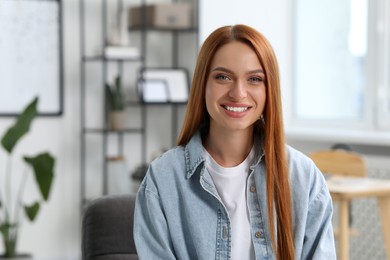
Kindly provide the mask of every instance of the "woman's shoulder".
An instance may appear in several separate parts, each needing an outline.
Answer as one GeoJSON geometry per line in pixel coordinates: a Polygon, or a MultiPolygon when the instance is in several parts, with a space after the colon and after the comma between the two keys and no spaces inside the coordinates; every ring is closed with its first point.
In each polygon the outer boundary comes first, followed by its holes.
{"type": "Polygon", "coordinates": [[[299,165],[303,167],[310,167],[314,165],[313,161],[306,155],[300,151],[296,149],[291,146],[287,145],[287,152],[289,163],[295,165],[299,165]]]}
{"type": "Polygon", "coordinates": [[[292,187],[306,188],[310,187],[310,189],[319,190],[323,189],[326,184],[324,177],[320,170],[316,167],[315,163],[306,155],[300,151],[297,150],[290,146],[287,146],[289,166],[290,176],[292,187]]]}
{"type": "Polygon", "coordinates": [[[177,147],[169,148],[171,149],[165,151],[156,157],[152,162],[152,164],[161,164],[171,160],[177,160],[179,159],[178,156],[184,156],[184,146],[175,146],[177,147]]]}
{"type": "Polygon", "coordinates": [[[158,174],[165,174],[169,172],[171,172],[175,169],[182,169],[185,165],[185,160],[184,147],[182,146],[178,146],[168,150],[161,154],[150,163],[149,169],[158,174]]]}
{"type": "Polygon", "coordinates": [[[184,179],[185,173],[185,164],[184,149],[181,145],[168,150],[161,154],[152,161],[149,165],[148,169],[144,178],[141,185],[141,190],[149,191],[157,195],[161,190],[171,186],[179,179],[184,179]]]}

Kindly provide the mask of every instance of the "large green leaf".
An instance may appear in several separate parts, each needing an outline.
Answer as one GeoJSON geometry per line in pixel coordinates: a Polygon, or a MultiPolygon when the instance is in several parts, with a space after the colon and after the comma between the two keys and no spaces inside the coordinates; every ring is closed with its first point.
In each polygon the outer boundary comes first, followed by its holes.
{"type": "Polygon", "coordinates": [[[30,165],[31,165],[34,171],[36,181],[37,181],[39,188],[40,191],[45,202],[48,198],[54,175],[54,167],[55,159],[48,153],[43,153],[33,157],[24,157],[24,160],[30,165]]]}
{"type": "Polygon", "coordinates": [[[37,108],[38,98],[35,98],[24,110],[18,117],[16,123],[7,130],[1,141],[2,146],[3,146],[8,153],[11,153],[18,140],[29,131],[32,120],[36,117],[37,113],[37,108]]]}
{"type": "Polygon", "coordinates": [[[24,209],[27,216],[30,221],[34,221],[40,208],[40,206],[39,202],[36,202],[29,206],[26,206],[25,204],[24,209]]]}

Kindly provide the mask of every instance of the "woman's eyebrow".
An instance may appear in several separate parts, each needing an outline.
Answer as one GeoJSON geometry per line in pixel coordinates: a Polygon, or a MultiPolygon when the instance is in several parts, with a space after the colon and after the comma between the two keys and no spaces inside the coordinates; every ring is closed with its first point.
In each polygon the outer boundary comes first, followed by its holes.
{"type": "Polygon", "coordinates": [[[252,70],[247,72],[247,74],[255,74],[260,73],[265,74],[263,70],[261,69],[255,69],[257,70],[252,70]]]}
{"type": "MultiPolygon", "coordinates": [[[[216,71],[221,71],[229,73],[233,73],[233,71],[228,69],[229,68],[221,67],[217,67],[213,69],[212,68],[211,72],[216,71]]],[[[264,74],[264,71],[261,69],[257,69],[249,71],[245,74],[253,74],[260,73],[264,74]]]]}
{"type": "Polygon", "coordinates": [[[232,73],[232,71],[224,67],[217,67],[213,69],[212,68],[211,72],[216,71],[223,71],[228,73],[232,73]]]}

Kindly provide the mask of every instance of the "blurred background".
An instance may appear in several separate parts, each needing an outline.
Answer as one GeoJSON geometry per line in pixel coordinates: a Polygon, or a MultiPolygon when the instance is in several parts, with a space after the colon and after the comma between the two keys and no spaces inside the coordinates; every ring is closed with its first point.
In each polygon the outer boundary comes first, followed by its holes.
{"type": "MultiPolygon", "coordinates": [[[[35,96],[39,96],[38,115],[30,130],[17,147],[12,158],[14,176],[23,171],[24,166],[18,157],[40,150],[47,150],[56,157],[55,175],[49,201],[41,209],[35,222],[23,221],[18,243],[19,251],[31,253],[35,259],[80,259],[81,218],[83,209],[89,201],[107,194],[135,193],[148,163],[164,151],[174,146],[180,130],[197,53],[204,39],[218,26],[242,23],[254,27],[265,35],[274,47],[280,68],[286,136],[289,144],[307,154],[342,143],[365,158],[368,177],[390,179],[390,3],[386,0],[294,0],[254,1],[190,0],[184,1],[146,0],[0,0],[0,137],[15,121],[16,117],[35,96]]],[[[354,226],[359,228],[360,235],[350,239],[350,259],[386,259],[380,219],[375,199],[363,199],[353,203],[354,226]]],[[[7,153],[0,150],[0,176],[6,173],[7,153]]],[[[28,187],[27,196],[32,192],[28,187]]]]}

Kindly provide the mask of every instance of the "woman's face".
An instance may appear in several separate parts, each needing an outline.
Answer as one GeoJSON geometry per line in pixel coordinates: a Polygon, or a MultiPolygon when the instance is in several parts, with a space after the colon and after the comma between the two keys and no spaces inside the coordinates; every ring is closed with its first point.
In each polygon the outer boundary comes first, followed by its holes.
{"type": "Polygon", "coordinates": [[[239,131],[252,129],[254,122],[258,120],[263,112],[266,100],[265,76],[264,71],[256,54],[249,46],[241,42],[235,41],[222,46],[216,53],[212,61],[206,85],[205,99],[207,110],[210,116],[210,131],[239,131]]]}

